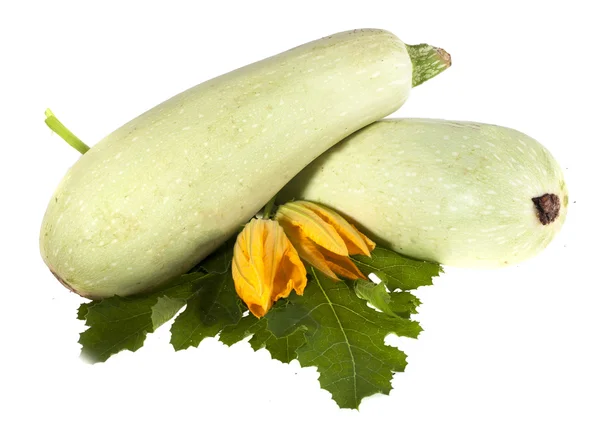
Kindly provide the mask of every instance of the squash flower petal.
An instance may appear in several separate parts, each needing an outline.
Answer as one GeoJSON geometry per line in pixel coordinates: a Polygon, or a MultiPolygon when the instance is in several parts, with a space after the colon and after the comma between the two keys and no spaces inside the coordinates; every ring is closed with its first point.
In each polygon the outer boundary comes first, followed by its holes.
{"type": "Polygon", "coordinates": [[[298,204],[316,213],[324,221],[330,224],[340,236],[343,240],[347,248],[349,255],[365,255],[370,257],[370,252],[375,248],[375,244],[363,234],[357,230],[355,226],[349,223],[340,215],[334,211],[324,206],[307,201],[296,201],[295,204],[298,204]]]}
{"type": "Polygon", "coordinates": [[[359,231],[338,214],[329,208],[306,201],[294,201],[281,206],[277,212],[275,218],[283,228],[294,247],[298,252],[301,258],[331,278],[339,281],[339,276],[350,279],[367,279],[350,259],[349,255],[360,254],[370,256],[370,252],[374,249],[375,243],[359,231]]]}
{"type": "Polygon", "coordinates": [[[309,239],[299,227],[284,221],[279,224],[281,224],[293,245],[298,252],[300,257],[332,279],[339,280],[337,276],[329,266],[325,258],[321,252],[321,249],[325,249],[309,239]]]}
{"type": "Polygon", "coordinates": [[[309,208],[302,205],[302,201],[296,201],[280,206],[276,214],[275,219],[280,222],[286,222],[301,227],[306,235],[317,244],[338,254],[343,255],[348,255],[348,250],[344,240],[331,224],[329,224],[324,220],[315,212],[309,208]]]}
{"type": "Polygon", "coordinates": [[[234,254],[232,262],[232,272],[236,292],[256,317],[263,317],[278,299],[288,297],[293,289],[301,296],[307,283],[306,270],[298,254],[290,242],[281,226],[274,220],[252,219],[238,236],[234,248],[234,254]]]}

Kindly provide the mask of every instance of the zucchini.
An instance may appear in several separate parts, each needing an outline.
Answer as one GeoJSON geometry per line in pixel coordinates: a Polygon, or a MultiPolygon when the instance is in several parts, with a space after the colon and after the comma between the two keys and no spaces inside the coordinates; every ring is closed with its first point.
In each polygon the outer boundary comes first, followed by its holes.
{"type": "Polygon", "coordinates": [[[457,267],[499,267],[517,263],[535,255],[548,245],[563,225],[567,213],[568,193],[560,166],[547,149],[529,136],[512,129],[487,124],[427,119],[390,119],[374,123],[347,138],[319,157],[289,183],[278,197],[279,202],[294,198],[318,202],[342,212],[359,225],[378,243],[407,256],[457,267]]]}
{"type": "Polygon", "coordinates": [[[123,296],[149,290],[187,271],[231,236],[296,174],[316,157],[349,134],[397,110],[406,100],[413,82],[417,84],[450,66],[442,51],[428,46],[407,46],[394,35],[384,30],[367,29],[340,33],[303,45],[200,84],[160,104],[119,128],[96,144],[72,166],[54,193],[43,219],[40,235],[41,254],[48,267],[63,284],[80,295],[94,299],[115,295],[123,296]]]}

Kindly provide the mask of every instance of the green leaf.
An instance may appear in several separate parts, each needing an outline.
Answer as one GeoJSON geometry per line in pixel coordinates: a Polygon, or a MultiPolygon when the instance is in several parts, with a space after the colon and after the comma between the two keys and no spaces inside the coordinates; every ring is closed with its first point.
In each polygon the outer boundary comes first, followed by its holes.
{"type": "Polygon", "coordinates": [[[152,332],[165,322],[174,316],[185,303],[184,297],[190,297],[207,276],[199,273],[192,273],[179,277],[162,290],[154,293],[124,297],[115,296],[105,299],[82,304],[78,312],[78,318],[84,320],[89,328],[80,335],[79,342],[82,346],[82,357],[93,363],[106,361],[110,356],[123,350],[136,351],[142,346],[148,333],[152,332]]]}
{"type": "Polygon", "coordinates": [[[280,337],[276,337],[267,327],[267,320],[264,318],[259,319],[250,314],[240,320],[238,324],[225,327],[218,337],[225,344],[230,346],[250,336],[249,344],[255,351],[265,347],[270,353],[272,358],[287,364],[297,357],[296,350],[306,342],[303,332],[299,329],[286,336],[280,337]]]}
{"type": "Polygon", "coordinates": [[[233,256],[233,250],[236,238],[234,236],[204,260],[198,264],[198,267],[209,273],[224,274],[230,270],[233,256]]]}
{"type": "Polygon", "coordinates": [[[252,336],[257,332],[263,330],[265,327],[265,318],[259,319],[251,314],[249,314],[240,319],[240,321],[236,324],[225,327],[219,335],[219,340],[226,345],[230,346],[241,341],[250,336],[252,336]]]}
{"type": "Polygon", "coordinates": [[[403,371],[406,365],[406,355],[396,348],[384,344],[385,337],[391,333],[401,336],[416,338],[421,330],[417,322],[398,317],[393,317],[369,308],[364,300],[358,297],[349,283],[337,282],[310,268],[311,277],[302,297],[293,295],[286,306],[273,309],[266,315],[269,330],[279,337],[287,336],[300,328],[305,328],[306,343],[297,350],[298,360],[302,366],[316,366],[320,374],[319,380],[322,387],[330,392],[340,407],[347,408],[357,408],[363,398],[379,392],[387,395],[391,389],[391,380],[394,372],[403,371]]]}
{"type": "Polygon", "coordinates": [[[77,319],[85,321],[89,306],[94,304],[94,302],[86,302],[88,303],[83,303],[79,306],[77,315],[77,319]]]}
{"type": "Polygon", "coordinates": [[[187,299],[187,308],[175,320],[171,329],[171,343],[176,350],[181,350],[190,347],[197,347],[204,338],[216,336],[225,327],[238,324],[242,318],[241,301],[236,293],[231,271],[231,265],[236,237],[235,235],[206,259],[199,264],[201,268],[209,273],[206,279],[197,291],[187,299]]]}
{"type": "Polygon", "coordinates": [[[417,308],[422,302],[415,296],[409,292],[390,292],[390,306],[392,310],[395,314],[404,318],[410,318],[411,315],[417,313],[417,308]]]}
{"type": "Polygon", "coordinates": [[[79,342],[82,346],[82,357],[91,362],[103,362],[113,354],[123,350],[135,351],[142,346],[147,334],[153,331],[152,316],[152,307],[156,302],[157,298],[131,299],[114,296],[87,307],[86,323],[90,328],[81,334],[79,342]]]}
{"type": "Polygon", "coordinates": [[[320,374],[321,386],[331,392],[334,400],[342,407],[357,408],[363,398],[378,392],[389,394],[393,373],[404,370],[407,356],[401,351],[383,343],[389,333],[416,338],[421,329],[417,322],[409,320],[421,302],[409,292],[388,290],[410,289],[429,284],[442,270],[440,265],[406,258],[384,248],[375,248],[371,258],[354,255],[353,260],[365,274],[376,273],[384,282],[377,284],[364,280],[353,282],[337,282],[309,267],[309,282],[302,296],[292,294],[288,299],[277,302],[265,318],[258,319],[251,314],[242,317],[243,304],[236,294],[231,272],[231,263],[234,238],[196,267],[199,271],[180,276],[161,290],[127,298],[117,297],[81,304],[77,318],[85,320],[88,330],[81,334],[82,355],[92,362],[100,362],[122,350],[135,351],[142,346],[147,335],[172,318],[185,306],[185,310],[176,317],[171,329],[171,343],[176,350],[198,345],[204,338],[218,336],[223,343],[230,345],[249,337],[249,343],[254,350],[267,349],[273,358],[286,363],[297,358],[302,366],[316,366],[320,374]],[[381,311],[369,308],[367,301],[381,311]]]}
{"type": "Polygon", "coordinates": [[[388,315],[395,317],[397,316],[396,314],[390,305],[391,300],[390,293],[387,291],[384,283],[376,284],[370,281],[359,279],[355,281],[354,286],[355,291],[358,297],[365,300],[378,309],[388,315]]]}
{"type": "Polygon", "coordinates": [[[232,243],[228,242],[202,262],[202,268],[211,273],[197,272],[188,273],[177,278],[160,290],[124,298],[117,296],[80,305],[77,318],[84,320],[89,328],[79,336],[82,347],[82,356],[91,362],[102,362],[114,354],[124,350],[135,351],[142,346],[147,335],[172,318],[187,304],[186,310],[176,318],[171,331],[172,335],[171,342],[176,350],[199,344],[202,339],[208,336],[215,336],[224,326],[237,323],[241,317],[240,303],[234,288],[230,269],[232,254],[232,243]]]}
{"type": "Polygon", "coordinates": [[[152,306],[152,323],[154,328],[157,328],[174,317],[177,312],[186,304],[185,300],[180,299],[172,298],[168,296],[162,296],[157,299],[156,304],[152,306]]]}
{"type": "Polygon", "coordinates": [[[437,276],[444,271],[441,266],[435,263],[407,258],[393,251],[380,247],[376,247],[371,253],[371,257],[360,255],[351,256],[351,258],[360,270],[366,275],[373,273],[378,276],[391,292],[397,289],[406,290],[416,289],[421,286],[432,285],[432,278],[437,276]]]}
{"type": "Polygon", "coordinates": [[[196,348],[205,337],[214,337],[226,326],[238,323],[242,317],[241,302],[236,293],[230,270],[221,274],[213,273],[207,275],[202,284],[187,301],[187,308],[175,320],[171,328],[171,343],[176,350],[181,350],[192,346],[196,348]]]}
{"type": "Polygon", "coordinates": [[[396,317],[409,318],[413,314],[417,313],[416,309],[421,303],[417,297],[408,292],[388,292],[384,283],[376,284],[370,281],[358,279],[354,283],[354,288],[357,296],[365,300],[378,309],[388,315],[396,317]]]}
{"type": "Polygon", "coordinates": [[[288,363],[297,358],[297,350],[306,343],[306,340],[302,329],[299,329],[284,337],[277,337],[266,327],[261,331],[257,332],[250,340],[250,344],[254,350],[258,350],[264,347],[270,352],[272,358],[285,363],[288,363]]]}

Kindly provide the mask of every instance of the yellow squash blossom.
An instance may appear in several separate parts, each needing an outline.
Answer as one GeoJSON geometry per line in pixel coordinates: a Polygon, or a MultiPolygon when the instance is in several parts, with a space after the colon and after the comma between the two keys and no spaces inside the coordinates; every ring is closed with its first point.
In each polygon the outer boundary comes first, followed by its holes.
{"type": "Polygon", "coordinates": [[[280,206],[275,216],[276,221],[281,225],[300,257],[331,278],[339,280],[338,275],[350,279],[367,279],[349,258],[349,256],[358,254],[370,256],[370,252],[375,248],[375,243],[359,231],[341,216],[335,212],[323,206],[307,201],[293,201],[280,206]]]}
{"type": "Polygon", "coordinates": [[[238,236],[234,249],[232,264],[232,271],[236,292],[256,317],[263,317],[277,299],[288,297],[292,289],[298,294],[302,295],[307,282],[306,270],[296,251],[286,236],[283,229],[276,221],[264,219],[252,219],[238,236]]]}

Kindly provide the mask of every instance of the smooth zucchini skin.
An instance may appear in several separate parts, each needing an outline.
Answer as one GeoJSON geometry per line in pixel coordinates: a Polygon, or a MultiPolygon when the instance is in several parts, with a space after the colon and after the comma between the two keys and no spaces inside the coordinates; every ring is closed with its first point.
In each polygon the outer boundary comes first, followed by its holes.
{"type": "Polygon", "coordinates": [[[278,199],[282,201],[293,198],[315,201],[336,209],[352,219],[382,244],[408,256],[458,267],[499,267],[517,263],[533,256],[549,244],[564,223],[568,203],[567,190],[561,169],[548,150],[527,135],[508,128],[479,123],[421,119],[390,119],[374,123],[347,138],[316,159],[287,185],[278,199]],[[545,194],[554,194],[545,197],[548,214],[539,212],[533,200],[545,194]]]}
{"type": "Polygon", "coordinates": [[[222,243],[247,221],[300,170],[328,148],[358,129],[397,110],[406,100],[411,88],[412,66],[406,47],[395,35],[383,30],[367,29],[341,33],[311,42],[200,84],[166,101],[129,122],[96,144],[72,166],[52,197],[43,220],[40,236],[41,253],[44,261],[61,282],[80,295],[91,298],[131,294],[148,290],[188,270],[222,243]]]}

